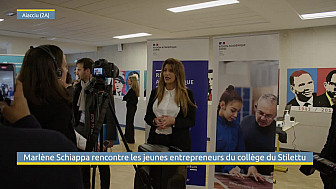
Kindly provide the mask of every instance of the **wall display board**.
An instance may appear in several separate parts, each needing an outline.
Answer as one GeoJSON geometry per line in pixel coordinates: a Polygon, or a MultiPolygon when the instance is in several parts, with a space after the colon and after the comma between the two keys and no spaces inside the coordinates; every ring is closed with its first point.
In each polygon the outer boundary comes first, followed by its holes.
{"type": "Polygon", "coordinates": [[[5,54],[1,55],[0,53],[0,64],[3,63],[15,64],[16,72],[17,73],[21,72],[20,71],[24,56],[25,55],[9,55],[5,54]]]}
{"type": "Polygon", "coordinates": [[[336,97],[336,68],[297,68],[295,69],[287,69],[287,104],[292,104],[292,110],[296,111],[311,112],[315,112],[332,113],[332,109],[331,107],[333,104],[332,99],[336,97]]]}
{"type": "MultiPolygon", "coordinates": [[[[150,90],[156,87],[160,76],[161,68],[163,61],[169,58],[175,58],[181,60],[185,68],[186,78],[186,86],[193,91],[194,99],[197,106],[196,113],[196,124],[191,129],[192,151],[205,152],[206,150],[207,136],[207,102],[208,80],[207,82],[208,74],[209,42],[209,38],[201,38],[199,39],[164,40],[148,41],[147,44],[148,62],[147,69],[150,74],[148,73],[147,94],[150,94],[150,90]]],[[[201,166],[193,165],[188,167],[188,173],[187,184],[203,187],[205,186],[206,171],[206,166],[201,166]]]]}
{"type": "MultiPolygon", "coordinates": [[[[227,36],[214,38],[213,44],[214,62],[213,66],[214,70],[213,76],[214,80],[212,93],[213,113],[210,119],[218,121],[212,121],[211,134],[211,151],[226,152],[246,151],[251,152],[264,150],[265,152],[274,150],[275,142],[275,123],[274,119],[277,114],[278,74],[279,64],[279,34],[265,34],[263,35],[227,36]],[[228,92],[229,87],[233,86],[237,96],[241,96],[240,100],[225,103],[223,98],[228,92]],[[272,106],[265,102],[258,104],[258,99],[265,94],[272,101],[272,106]],[[260,125],[267,123],[266,132],[259,132],[260,125]],[[263,145],[266,140],[268,145],[263,145]],[[265,108],[261,104],[266,104],[265,108]],[[264,136],[260,139],[262,133],[264,136]]],[[[209,177],[209,188],[273,188],[273,183],[271,172],[274,166],[256,166],[258,172],[265,177],[265,181],[261,182],[255,181],[253,177],[242,179],[229,174],[235,171],[240,173],[246,177],[250,166],[238,165],[239,160],[236,165],[218,165],[210,167],[209,177]]]]}

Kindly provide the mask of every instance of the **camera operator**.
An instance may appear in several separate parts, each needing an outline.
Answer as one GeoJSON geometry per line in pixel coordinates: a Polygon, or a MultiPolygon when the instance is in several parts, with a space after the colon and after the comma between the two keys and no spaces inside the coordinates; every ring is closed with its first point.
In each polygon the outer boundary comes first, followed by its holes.
{"type": "Polygon", "coordinates": [[[83,188],[79,166],[20,166],[16,165],[16,152],[71,152],[76,151],[76,149],[72,142],[66,138],[63,134],[54,131],[42,129],[38,121],[31,115],[25,98],[23,94],[22,83],[17,80],[16,87],[16,91],[14,95],[14,101],[10,107],[4,102],[0,102],[1,113],[14,127],[8,127],[0,124],[0,145],[2,148],[0,155],[0,177],[1,187],[6,188],[83,188]]]}
{"type": "MultiPolygon", "coordinates": [[[[94,99],[92,94],[86,94],[85,89],[89,86],[92,81],[92,67],[94,63],[90,58],[83,58],[78,60],[76,64],[77,70],[77,75],[79,76],[80,82],[75,85],[73,101],[73,107],[75,120],[76,130],[82,135],[88,139],[90,125],[89,114],[89,108],[94,99]]],[[[117,135],[116,126],[113,118],[112,113],[108,107],[107,109],[105,120],[106,126],[106,138],[108,142],[107,146],[104,145],[104,152],[107,148],[112,147],[117,135]]],[[[101,165],[99,166],[101,184],[101,188],[109,188],[110,180],[110,170],[108,165],[101,165]]],[[[88,189],[90,186],[90,166],[82,166],[84,185],[88,189]]]]}
{"type": "MultiPolygon", "coordinates": [[[[335,163],[336,161],[336,108],[335,101],[336,103],[336,98],[334,98],[333,101],[334,105],[332,106],[333,110],[331,122],[331,124],[328,135],[326,143],[323,148],[320,155],[321,157],[326,159],[330,161],[335,163]]],[[[324,184],[324,188],[327,189],[336,189],[336,173],[330,174],[332,175],[327,175],[321,172],[320,175],[321,178],[324,184]]]]}

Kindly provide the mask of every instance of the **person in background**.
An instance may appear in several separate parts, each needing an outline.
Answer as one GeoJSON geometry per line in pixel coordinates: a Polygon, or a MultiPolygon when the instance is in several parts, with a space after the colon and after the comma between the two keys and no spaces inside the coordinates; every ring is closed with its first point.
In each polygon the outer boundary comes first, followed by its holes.
{"type": "Polygon", "coordinates": [[[41,128],[41,126],[34,116],[30,114],[27,102],[24,96],[21,81],[16,81],[16,91],[14,95],[14,100],[11,106],[9,106],[4,102],[0,102],[0,112],[12,125],[11,127],[3,126],[0,122],[0,145],[2,146],[2,150],[0,153],[0,178],[1,186],[5,188],[61,188],[82,189],[83,185],[79,166],[25,166],[17,165],[17,152],[75,152],[76,148],[73,143],[62,134],[58,132],[41,128]]]}
{"type": "Polygon", "coordinates": [[[41,123],[42,128],[54,130],[61,132],[63,134],[74,143],[76,143],[76,139],[72,121],[73,115],[71,107],[71,98],[64,85],[66,80],[67,68],[65,57],[62,50],[58,47],[54,45],[42,45],[34,48],[32,46],[26,53],[23,61],[18,80],[22,82],[24,94],[27,99],[30,111],[37,119],[41,123]]]}
{"type": "Polygon", "coordinates": [[[127,142],[130,143],[135,143],[134,132],[134,119],[137,108],[137,106],[139,94],[138,76],[136,74],[129,76],[129,77],[127,81],[130,88],[126,95],[123,97],[123,101],[126,101],[126,106],[127,110],[126,115],[126,120],[125,137],[127,142]]]}
{"type": "MultiPolygon", "coordinates": [[[[244,140],[240,125],[236,119],[240,110],[242,106],[242,99],[239,93],[235,91],[233,86],[229,85],[227,89],[222,94],[218,105],[217,112],[217,119],[216,142],[216,152],[244,152],[245,150],[244,140]]],[[[247,176],[253,175],[256,181],[260,180],[263,181],[264,177],[259,174],[255,166],[240,166],[240,167],[232,165],[215,165],[215,171],[218,172],[228,173],[244,179],[242,173],[247,170],[247,176]]]]}
{"type": "MultiPolygon", "coordinates": [[[[274,152],[275,150],[276,123],[274,119],[277,114],[277,97],[272,94],[263,94],[258,100],[257,104],[255,105],[256,113],[255,115],[251,115],[244,117],[241,123],[241,127],[245,145],[246,152],[274,152]]],[[[258,165],[257,168],[258,172],[264,175],[272,175],[274,169],[274,165],[258,165]]]]}
{"type": "MultiPolygon", "coordinates": [[[[93,94],[86,94],[85,90],[90,84],[92,80],[92,66],[94,63],[92,59],[88,58],[83,58],[78,60],[76,64],[77,69],[77,73],[81,81],[75,85],[73,101],[73,107],[75,120],[76,130],[78,133],[87,139],[89,138],[90,122],[90,114],[89,110],[94,100],[95,100],[93,94]]],[[[113,115],[108,107],[106,113],[104,123],[106,123],[106,138],[107,146],[104,145],[105,152],[107,148],[112,147],[117,136],[116,125],[113,115]]],[[[100,174],[101,188],[108,189],[110,186],[110,170],[108,165],[100,165],[98,166],[100,174]]],[[[83,166],[82,169],[83,173],[84,187],[89,189],[90,185],[90,166],[83,166]]],[[[92,151],[92,149],[85,149],[88,151],[92,151]]]]}

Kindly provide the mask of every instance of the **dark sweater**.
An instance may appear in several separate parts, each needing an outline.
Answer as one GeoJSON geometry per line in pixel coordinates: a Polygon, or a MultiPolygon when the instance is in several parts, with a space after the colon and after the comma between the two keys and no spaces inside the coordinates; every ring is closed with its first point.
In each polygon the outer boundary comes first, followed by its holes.
{"type": "MultiPolygon", "coordinates": [[[[245,148],[247,152],[274,152],[275,150],[275,135],[276,125],[275,121],[272,122],[270,126],[264,127],[260,127],[256,121],[255,115],[245,116],[241,123],[241,128],[245,143],[245,148]]],[[[272,171],[273,173],[274,166],[257,166],[258,171],[259,173],[269,175],[272,171]]]]}
{"type": "Polygon", "coordinates": [[[75,144],[76,144],[76,138],[74,130],[73,121],[73,115],[71,107],[72,106],[65,103],[66,102],[60,103],[56,103],[41,105],[34,105],[28,101],[29,108],[32,115],[34,115],[41,125],[42,128],[47,129],[58,131],[65,135],[65,136],[75,144]]]}
{"type": "Polygon", "coordinates": [[[19,121],[12,127],[8,127],[0,125],[0,145],[2,149],[0,153],[0,178],[1,188],[83,188],[81,173],[78,166],[20,166],[16,165],[17,157],[16,152],[73,152],[77,150],[74,144],[63,135],[61,133],[49,130],[41,129],[41,126],[33,116],[27,116],[19,121]]]}

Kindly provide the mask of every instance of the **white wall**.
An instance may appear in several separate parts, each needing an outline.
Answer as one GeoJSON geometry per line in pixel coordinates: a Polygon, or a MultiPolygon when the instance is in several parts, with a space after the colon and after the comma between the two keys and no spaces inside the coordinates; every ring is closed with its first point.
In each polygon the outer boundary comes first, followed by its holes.
{"type": "MultiPolygon", "coordinates": [[[[280,109],[278,110],[283,110],[286,103],[286,88],[287,68],[314,68],[319,67],[326,68],[330,67],[335,68],[336,66],[335,62],[336,42],[336,26],[329,26],[325,27],[318,27],[302,29],[280,31],[280,88],[279,86],[280,94],[280,109]]],[[[323,113],[297,112],[292,111],[290,116],[294,116],[300,124],[295,127],[295,132],[296,138],[294,143],[299,150],[305,150],[309,151],[320,152],[326,140],[331,120],[331,114],[323,113]]],[[[280,147],[293,149],[294,129],[287,131],[288,137],[288,144],[280,144],[280,147]]],[[[279,111],[279,116],[283,111],[279,111]]]]}
{"type": "MultiPolygon", "coordinates": [[[[94,60],[103,58],[111,62],[115,63],[118,67],[120,71],[136,70],[140,70],[140,96],[135,117],[134,124],[137,127],[141,127],[145,128],[145,124],[144,119],[147,104],[143,97],[144,89],[144,72],[147,68],[147,50],[146,42],[141,43],[123,44],[123,50],[119,53],[118,50],[117,45],[101,47],[99,47],[97,53],[87,53],[73,54],[67,55],[67,63],[73,62],[77,59],[88,57],[94,60]]],[[[126,124],[126,103],[119,98],[115,98],[116,115],[120,124],[126,124]]]]}
{"type": "Polygon", "coordinates": [[[46,40],[29,38],[12,37],[0,35],[0,43],[4,44],[8,44],[6,46],[9,48],[7,52],[7,54],[15,54],[24,55],[26,51],[31,47],[29,46],[37,46],[47,44],[53,44],[58,46],[63,50],[65,54],[83,52],[88,52],[97,51],[97,46],[82,45],[63,42],[59,42],[50,40],[46,40]]]}
{"type": "MultiPolygon", "coordinates": [[[[336,26],[320,27],[280,31],[280,81],[279,92],[280,98],[279,115],[282,115],[282,111],[286,103],[286,81],[288,68],[303,68],[326,67],[336,67],[335,61],[336,43],[336,26]]],[[[67,57],[68,63],[77,58],[90,57],[95,60],[99,58],[105,58],[117,64],[121,70],[141,70],[141,92],[141,96],[139,100],[138,108],[135,119],[135,126],[144,127],[145,124],[143,120],[146,108],[146,103],[143,99],[143,82],[144,72],[147,68],[146,43],[135,43],[133,44],[125,44],[122,52],[117,52],[117,46],[99,47],[97,53],[88,53],[69,55],[67,57]]],[[[292,111],[291,116],[295,117],[300,124],[295,127],[295,132],[296,138],[294,142],[296,149],[309,151],[320,152],[325,142],[330,124],[331,114],[319,113],[297,112],[292,111]]],[[[120,99],[116,99],[117,116],[121,124],[125,124],[125,115],[126,111],[125,104],[120,99]]],[[[294,129],[288,131],[288,144],[280,144],[280,147],[294,149],[293,143],[294,137],[294,129]]],[[[211,52],[209,60],[212,60],[212,54],[211,52]]],[[[208,68],[212,68],[211,62],[208,68]]]]}

